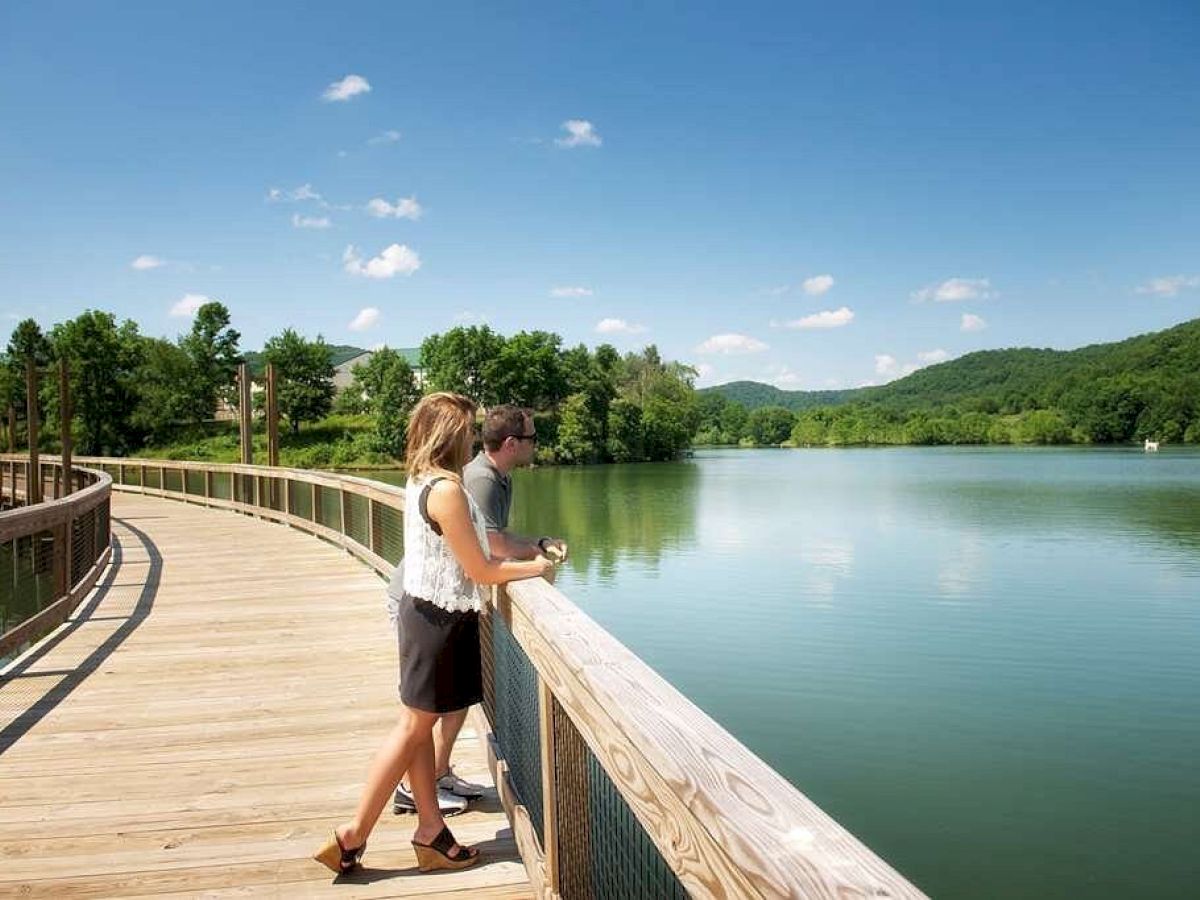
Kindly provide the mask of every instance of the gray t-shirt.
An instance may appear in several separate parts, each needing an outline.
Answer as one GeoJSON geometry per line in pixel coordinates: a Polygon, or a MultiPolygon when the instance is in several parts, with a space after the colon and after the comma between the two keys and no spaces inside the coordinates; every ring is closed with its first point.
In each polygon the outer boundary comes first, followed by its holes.
{"type": "Polygon", "coordinates": [[[510,476],[502,473],[493,465],[484,452],[480,451],[463,469],[464,486],[483,514],[487,531],[503,531],[507,529],[512,499],[512,484],[510,476]]]}

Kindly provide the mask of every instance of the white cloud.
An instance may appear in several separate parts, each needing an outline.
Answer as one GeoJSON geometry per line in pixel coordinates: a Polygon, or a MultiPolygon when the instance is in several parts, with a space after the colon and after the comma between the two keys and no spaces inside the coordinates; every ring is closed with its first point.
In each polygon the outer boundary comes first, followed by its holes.
{"type": "Polygon", "coordinates": [[[936,302],[950,302],[987,299],[993,295],[989,280],[985,278],[963,278],[955,277],[934,285],[929,285],[911,293],[912,299],[919,302],[932,300],[936,302]]]}
{"type": "Polygon", "coordinates": [[[589,288],[581,286],[557,286],[550,289],[549,296],[557,298],[570,298],[589,297],[593,295],[593,290],[589,288]]]}
{"type": "Polygon", "coordinates": [[[162,267],[168,264],[166,260],[153,255],[143,254],[135,258],[129,265],[135,270],[142,271],[150,270],[162,267]]]}
{"type": "Polygon", "coordinates": [[[393,243],[387,247],[377,256],[365,262],[352,244],[347,246],[342,257],[345,271],[351,274],[377,279],[387,279],[399,274],[409,276],[420,268],[421,262],[418,254],[407,246],[393,243]]]}
{"type": "Polygon", "coordinates": [[[843,306],[835,310],[827,310],[783,323],[783,327],[794,329],[827,329],[847,326],[853,321],[855,314],[847,307],[843,306]]]}
{"type": "Polygon", "coordinates": [[[327,217],[306,217],[297,213],[292,215],[292,223],[294,228],[319,229],[328,229],[331,225],[331,220],[327,217]]]}
{"type": "Polygon", "coordinates": [[[562,123],[561,127],[567,132],[567,136],[554,139],[556,145],[562,148],[572,148],[582,146],[600,146],[602,142],[600,135],[596,132],[593,123],[587,120],[571,119],[562,123]]]}
{"type": "Polygon", "coordinates": [[[380,218],[403,218],[415,221],[421,217],[424,211],[415,197],[398,198],[396,203],[392,204],[381,198],[374,198],[367,203],[366,210],[370,215],[380,218]]]}
{"type": "Polygon", "coordinates": [[[888,354],[879,354],[874,357],[875,361],[875,370],[876,374],[885,376],[890,375],[895,373],[897,369],[897,362],[896,358],[888,354]]]}
{"type": "Polygon", "coordinates": [[[295,189],[289,191],[273,187],[269,189],[267,198],[269,202],[296,202],[312,200],[321,202],[322,196],[315,191],[308,182],[295,189]]]}
{"type": "Polygon", "coordinates": [[[364,331],[369,329],[376,325],[380,316],[380,310],[375,307],[366,307],[360,311],[348,325],[348,329],[354,331],[364,331]]]}
{"type": "Polygon", "coordinates": [[[713,335],[695,348],[697,353],[706,354],[720,354],[727,355],[763,352],[769,348],[767,344],[750,336],[733,333],[713,335]]]}
{"type": "Polygon", "coordinates": [[[832,288],[835,282],[833,277],[828,274],[822,274],[805,279],[802,284],[802,288],[805,293],[811,296],[819,296],[824,294],[832,288]]]}
{"type": "Polygon", "coordinates": [[[1140,294],[1151,294],[1159,296],[1174,297],[1183,289],[1200,287],[1200,276],[1173,275],[1154,278],[1145,284],[1137,287],[1136,292],[1140,294]]]}
{"type": "Polygon", "coordinates": [[[480,325],[487,324],[489,320],[486,314],[478,313],[468,310],[456,314],[453,319],[454,324],[459,325],[480,325]]]}
{"type": "Polygon", "coordinates": [[[918,359],[923,365],[931,365],[943,362],[950,358],[950,354],[941,348],[917,353],[918,359]]]}
{"type": "Polygon", "coordinates": [[[645,332],[647,330],[645,326],[638,324],[632,324],[623,319],[617,318],[606,318],[599,321],[595,327],[596,332],[602,334],[637,334],[645,332]]]}
{"type": "Polygon", "coordinates": [[[987,326],[986,320],[976,314],[964,313],[961,320],[961,330],[965,332],[975,332],[984,330],[987,326]]]}
{"type": "Polygon", "coordinates": [[[769,376],[773,385],[781,389],[795,389],[801,387],[802,383],[802,379],[800,375],[785,365],[773,368],[770,372],[769,376]]]}
{"type": "Polygon", "coordinates": [[[371,86],[364,77],[354,74],[350,74],[341,79],[330,84],[322,94],[322,98],[328,102],[347,101],[355,96],[371,91],[371,86]]]}
{"type": "Polygon", "coordinates": [[[367,144],[373,146],[393,143],[398,142],[401,138],[401,133],[397,130],[387,130],[368,139],[367,144]]]}
{"type": "Polygon", "coordinates": [[[194,315],[200,307],[212,301],[212,298],[204,295],[194,294],[185,294],[181,299],[174,304],[170,310],[170,315],[174,317],[189,317],[194,315]]]}

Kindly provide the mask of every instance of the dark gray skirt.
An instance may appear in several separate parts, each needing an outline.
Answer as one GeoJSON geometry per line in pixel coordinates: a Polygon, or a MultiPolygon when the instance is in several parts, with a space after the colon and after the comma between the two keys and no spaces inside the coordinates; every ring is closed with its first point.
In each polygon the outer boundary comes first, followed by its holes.
{"type": "Polygon", "coordinates": [[[432,713],[444,713],[464,709],[483,700],[478,612],[449,612],[425,600],[405,594],[399,605],[400,699],[407,706],[432,713]]]}

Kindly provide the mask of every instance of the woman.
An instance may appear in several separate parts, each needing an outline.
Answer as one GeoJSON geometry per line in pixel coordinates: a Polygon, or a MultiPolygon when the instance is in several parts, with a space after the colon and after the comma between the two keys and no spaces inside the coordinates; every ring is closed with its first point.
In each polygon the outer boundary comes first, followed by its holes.
{"type": "Polygon", "coordinates": [[[402,636],[401,717],[374,758],[354,819],[335,828],[332,839],[313,857],[340,875],[359,866],[369,833],[406,770],[418,812],[418,825],[412,841],[421,871],[465,868],[479,861],[478,849],[459,847],[440,815],[436,795],[432,729],[442,713],[466,708],[482,699],[478,617],[481,603],[477,586],[545,575],[553,569],[552,561],[543,556],[527,561],[492,561],[482,515],[462,487],[461,473],[473,450],[476,405],[464,396],[442,392],[423,397],[410,416],[406,451],[407,479],[404,530],[405,561],[404,598],[399,609],[402,636]]]}

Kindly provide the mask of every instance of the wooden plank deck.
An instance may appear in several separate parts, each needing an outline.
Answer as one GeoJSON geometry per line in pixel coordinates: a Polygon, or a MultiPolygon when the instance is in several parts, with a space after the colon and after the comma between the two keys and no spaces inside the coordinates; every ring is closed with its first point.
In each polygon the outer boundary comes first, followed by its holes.
{"type": "MultiPolygon", "coordinates": [[[[371,839],[362,874],[337,880],[309,857],[337,822],[351,814],[372,754],[396,717],[394,640],[388,630],[380,579],[346,553],[308,535],[231,512],[132,494],[113,494],[114,563],[66,626],[7,667],[0,679],[0,895],[29,897],[164,896],[276,896],[517,898],[532,894],[506,818],[493,792],[450,823],[461,841],[480,844],[486,863],[461,873],[418,874],[409,842],[415,819],[385,813],[371,839]]],[[[481,741],[467,724],[456,748],[456,770],[491,786],[481,741]]]]}

